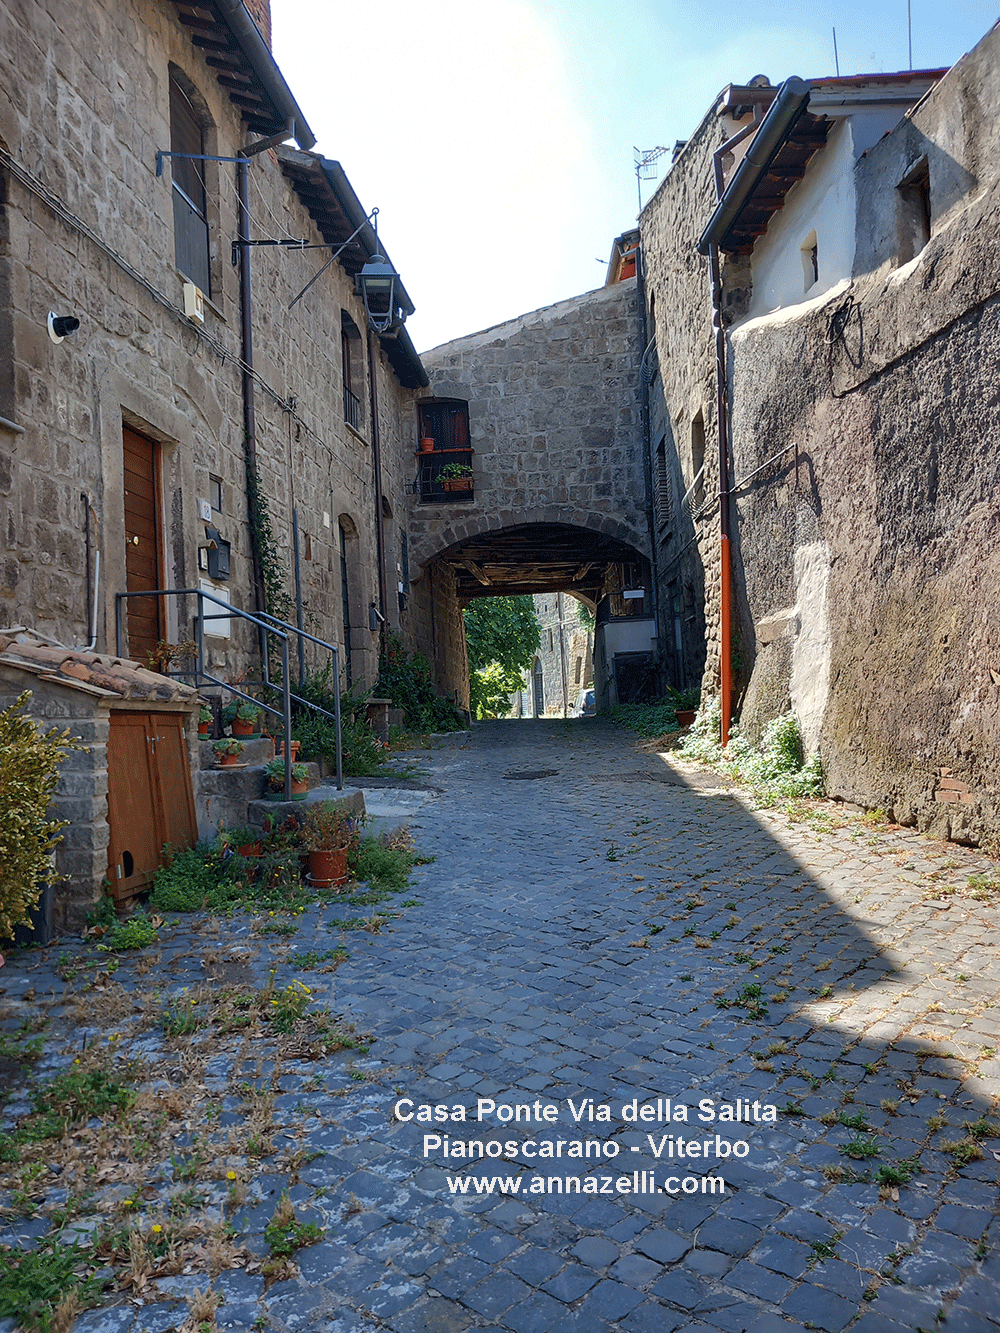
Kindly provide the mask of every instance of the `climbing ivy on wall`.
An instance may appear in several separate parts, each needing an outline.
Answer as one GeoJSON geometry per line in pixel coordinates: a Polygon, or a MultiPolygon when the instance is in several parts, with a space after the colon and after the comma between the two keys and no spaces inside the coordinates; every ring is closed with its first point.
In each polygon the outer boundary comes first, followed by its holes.
{"type": "Polygon", "coordinates": [[[248,505],[250,521],[250,534],[255,580],[263,594],[264,608],[269,614],[287,621],[291,621],[294,602],[285,589],[285,571],[279,555],[267,498],[263,491],[259,472],[254,461],[248,457],[246,465],[248,505]]]}

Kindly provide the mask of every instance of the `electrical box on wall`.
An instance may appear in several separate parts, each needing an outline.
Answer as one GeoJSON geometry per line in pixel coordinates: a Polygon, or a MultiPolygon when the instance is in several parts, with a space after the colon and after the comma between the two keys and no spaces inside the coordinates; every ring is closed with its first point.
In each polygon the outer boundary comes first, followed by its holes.
{"type": "Polygon", "coordinates": [[[184,312],[187,318],[193,323],[203,325],[205,321],[204,310],[204,297],[202,292],[193,282],[185,282],[183,286],[184,312]]]}

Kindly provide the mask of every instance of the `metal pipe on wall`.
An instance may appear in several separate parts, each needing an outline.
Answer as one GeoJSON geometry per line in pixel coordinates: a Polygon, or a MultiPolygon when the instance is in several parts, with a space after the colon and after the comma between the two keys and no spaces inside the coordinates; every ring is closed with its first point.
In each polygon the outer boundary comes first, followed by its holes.
{"type": "Polygon", "coordinates": [[[731,584],[730,563],[730,513],[728,391],[725,331],[722,318],[722,280],[718,245],[712,244],[709,251],[716,361],[720,520],[720,674],[721,743],[724,747],[728,743],[732,709],[731,584]]]}

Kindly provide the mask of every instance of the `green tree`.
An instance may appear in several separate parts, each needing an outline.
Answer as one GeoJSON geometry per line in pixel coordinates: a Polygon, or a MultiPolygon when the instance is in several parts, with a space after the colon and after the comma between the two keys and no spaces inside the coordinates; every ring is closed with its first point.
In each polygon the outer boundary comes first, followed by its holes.
{"type": "Polygon", "coordinates": [[[531,668],[534,655],[540,643],[540,631],[531,596],[479,598],[464,610],[470,674],[470,702],[476,717],[503,716],[509,709],[508,696],[521,688],[521,673],[531,668]]]}

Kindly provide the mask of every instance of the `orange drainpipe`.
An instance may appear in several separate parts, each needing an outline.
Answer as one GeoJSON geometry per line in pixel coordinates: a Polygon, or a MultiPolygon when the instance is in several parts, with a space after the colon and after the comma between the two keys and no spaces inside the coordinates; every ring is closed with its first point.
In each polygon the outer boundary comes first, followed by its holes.
{"type": "Polygon", "coordinates": [[[720,578],[719,593],[720,615],[720,673],[721,743],[723,747],[728,743],[732,710],[732,668],[731,647],[732,625],[730,551],[730,517],[728,391],[725,332],[722,320],[722,287],[718,245],[711,244],[709,251],[716,353],[717,411],[719,462],[720,542],[720,578]]]}
{"type": "Polygon", "coordinates": [[[730,544],[728,534],[720,537],[720,656],[721,688],[720,692],[721,712],[721,743],[724,748],[729,740],[730,719],[732,715],[731,622],[730,544]]]}

